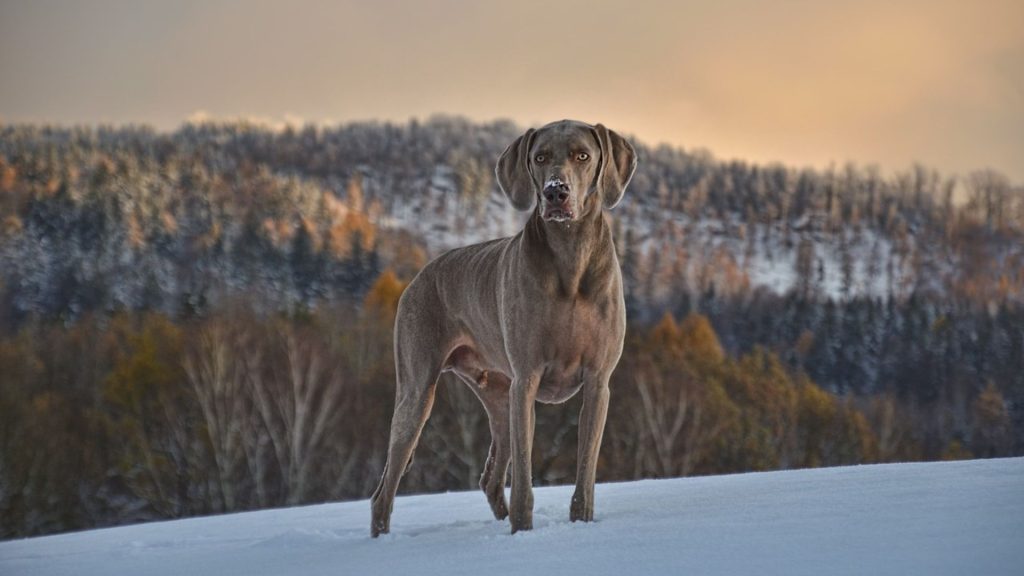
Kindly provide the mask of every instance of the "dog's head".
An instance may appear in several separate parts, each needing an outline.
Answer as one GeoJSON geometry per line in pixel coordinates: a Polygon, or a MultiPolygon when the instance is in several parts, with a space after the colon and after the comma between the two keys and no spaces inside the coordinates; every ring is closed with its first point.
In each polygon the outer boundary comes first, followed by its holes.
{"type": "Polygon", "coordinates": [[[498,183],[514,207],[520,210],[531,210],[537,197],[541,216],[545,220],[562,222],[577,220],[596,205],[611,209],[619,202],[636,168],[637,163],[635,150],[624,138],[600,124],[591,125],[576,121],[564,120],[549,124],[539,129],[530,129],[511,144],[499,158],[496,169],[498,183]]]}

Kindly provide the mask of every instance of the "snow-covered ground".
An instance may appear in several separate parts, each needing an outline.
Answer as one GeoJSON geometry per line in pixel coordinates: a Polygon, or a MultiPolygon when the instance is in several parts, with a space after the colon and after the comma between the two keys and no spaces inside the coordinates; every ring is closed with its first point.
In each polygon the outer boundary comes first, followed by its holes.
{"type": "Polygon", "coordinates": [[[396,500],[391,534],[373,541],[369,536],[369,504],[365,501],[322,505],[147,524],[0,543],[0,573],[6,576],[66,574],[79,576],[117,574],[173,575],[348,574],[562,574],[723,574],[1018,575],[1024,573],[1024,458],[962,462],[866,466],[597,485],[597,522],[574,525],[567,520],[571,486],[536,489],[535,530],[510,536],[507,522],[493,521],[483,495],[475,492],[403,497],[396,500]]]}

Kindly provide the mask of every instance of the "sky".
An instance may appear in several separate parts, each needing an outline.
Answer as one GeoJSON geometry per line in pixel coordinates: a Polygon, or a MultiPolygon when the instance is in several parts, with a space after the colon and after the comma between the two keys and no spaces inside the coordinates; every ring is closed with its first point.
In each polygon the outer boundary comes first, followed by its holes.
{"type": "Polygon", "coordinates": [[[0,0],[0,122],[48,122],[65,124],[146,123],[170,131],[188,119],[255,119],[273,124],[334,123],[355,120],[404,121],[438,114],[461,115],[480,121],[508,118],[528,127],[567,117],[601,123],[648,143],[707,149],[720,158],[820,167],[851,161],[892,171],[920,162],[950,175],[990,167],[1024,182],[1024,2],[1018,0],[667,1],[637,0],[614,3],[575,0],[499,2],[442,0],[306,1],[0,0]]]}

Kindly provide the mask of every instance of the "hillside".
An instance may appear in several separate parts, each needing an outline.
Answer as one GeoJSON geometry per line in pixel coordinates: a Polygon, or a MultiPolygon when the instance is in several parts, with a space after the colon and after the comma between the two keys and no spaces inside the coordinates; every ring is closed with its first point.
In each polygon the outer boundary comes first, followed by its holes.
{"type": "MultiPolygon", "coordinates": [[[[425,258],[452,247],[515,233],[523,219],[508,206],[493,179],[493,166],[502,149],[524,129],[509,122],[474,123],[458,118],[439,117],[406,124],[355,123],[328,128],[274,131],[245,124],[188,124],[170,134],[144,128],[0,126],[0,260],[9,270],[3,311],[17,319],[26,314],[77,316],[89,310],[109,308],[156,309],[179,313],[184,306],[217,301],[241,291],[255,292],[267,306],[280,307],[358,295],[383,265],[414,272],[425,258]],[[372,252],[373,261],[361,261],[353,245],[372,252]]],[[[806,298],[962,298],[982,303],[1024,300],[1024,278],[1016,270],[1023,260],[1024,188],[998,173],[983,169],[966,175],[943,175],[919,165],[891,174],[853,164],[821,170],[717,160],[706,151],[636,143],[640,161],[637,173],[616,215],[620,250],[632,256],[633,275],[626,280],[641,310],[671,308],[710,289],[731,296],[759,289],[775,294],[797,293],[806,298]]]]}
{"type": "Polygon", "coordinates": [[[0,543],[0,572],[6,575],[229,574],[531,574],[768,574],[1019,575],[1024,557],[1024,458],[941,463],[880,465],[603,484],[597,486],[598,521],[588,525],[567,522],[570,486],[537,489],[535,531],[510,536],[507,523],[492,520],[482,495],[472,492],[402,497],[396,501],[391,534],[375,541],[368,537],[369,506],[367,500],[145,524],[0,543]]]}

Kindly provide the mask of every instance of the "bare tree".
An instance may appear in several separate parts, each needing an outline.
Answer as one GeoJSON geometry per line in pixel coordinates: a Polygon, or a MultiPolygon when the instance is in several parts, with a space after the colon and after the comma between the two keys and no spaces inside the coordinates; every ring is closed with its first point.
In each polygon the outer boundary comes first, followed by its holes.
{"type": "MultiPolygon", "coordinates": [[[[250,433],[248,396],[243,365],[238,357],[238,349],[247,347],[242,338],[230,333],[225,324],[216,321],[200,329],[194,343],[183,356],[183,365],[187,380],[201,409],[205,431],[208,437],[216,469],[216,487],[221,500],[221,510],[234,510],[239,508],[239,496],[237,492],[240,471],[245,467],[252,471],[253,465],[249,458],[256,456],[242,444],[254,442],[257,436],[250,433]]],[[[266,503],[264,490],[258,490],[260,504],[266,503]]],[[[261,475],[252,475],[262,489],[261,475]]]]}
{"type": "Polygon", "coordinates": [[[663,477],[686,476],[693,471],[701,447],[712,432],[702,421],[703,405],[698,393],[683,381],[667,381],[659,374],[642,371],[634,378],[641,402],[638,410],[633,411],[654,448],[655,473],[663,477]]]}
{"type": "Polygon", "coordinates": [[[326,434],[337,421],[343,397],[343,389],[340,372],[325,349],[300,329],[288,324],[278,324],[269,336],[273,354],[269,359],[250,354],[247,372],[249,385],[261,426],[268,436],[281,476],[286,503],[293,504],[303,501],[311,487],[318,462],[323,463],[318,453],[326,434]]]}

